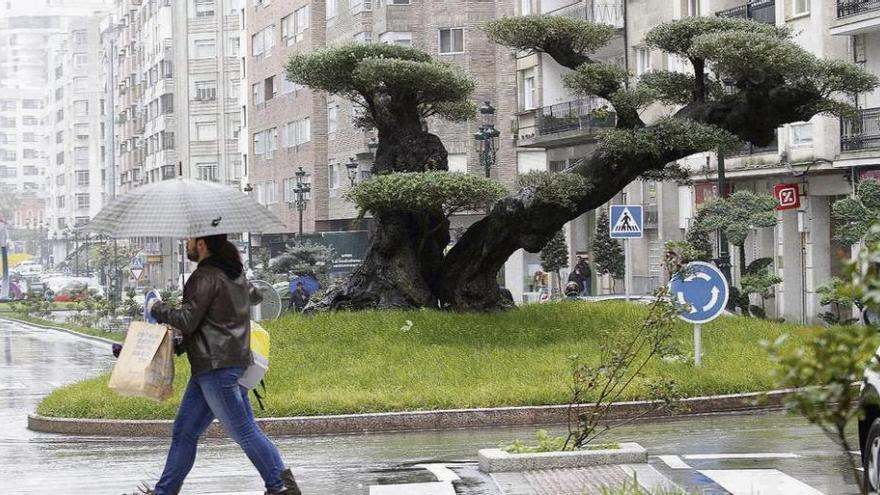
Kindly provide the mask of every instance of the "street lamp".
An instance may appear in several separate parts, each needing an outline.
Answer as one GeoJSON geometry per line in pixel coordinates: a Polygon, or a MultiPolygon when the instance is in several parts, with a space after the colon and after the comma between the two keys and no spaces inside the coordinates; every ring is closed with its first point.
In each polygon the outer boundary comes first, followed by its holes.
{"type": "Polygon", "coordinates": [[[303,233],[303,213],[307,206],[309,200],[311,188],[310,184],[306,179],[309,175],[304,171],[302,167],[298,167],[298,170],[295,174],[295,184],[291,192],[295,199],[293,203],[289,203],[289,205],[294,205],[299,214],[299,237],[301,241],[303,233]]]}
{"type": "Polygon", "coordinates": [[[350,157],[348,163],[346,163],[347,173],[349,179],[352,187],[356,182],[358,173],[359,165],[358,161],[354,157],[350,157]]]}
{"type": "MultiPolygon", "coordinates": [[[[251,239],[252,235],[249,231],[248,234],[248,268],[251,268],[253,266],[252,253],[252,243],[251,239]]],[[[250,196],[251,193],[254,189],[251,183],[247,183],[243,189],[244,192],[250,196]]]]}
{"type": "Polygon", "coordinates": [[[495,127],[495,108],[491,106],[490,102],[486,101],[483,106],[479,109],[481,116],[482,122],[478,132],[474,135],[480,155],[480,162],[484,169],[487,178],[491,177],[491,168],[495,163],[500,133],[495,127]]]}

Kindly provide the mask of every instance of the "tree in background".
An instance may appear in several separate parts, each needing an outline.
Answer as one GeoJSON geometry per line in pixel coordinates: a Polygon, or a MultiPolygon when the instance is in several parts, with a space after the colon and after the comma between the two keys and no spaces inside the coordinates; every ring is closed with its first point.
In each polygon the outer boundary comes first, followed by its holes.
{"type": "MultiPolygon", "coordinates": [[[[819,59],[796,44],[789,29],[741,19],[714,17],[687,17],[651,28],[644,41],[648,46],[689,61],[693,72],[653,71],[632,80],[624,68],[596,61],[592,56],[616,36],[614,27],[566,17],[537,15],[497,19],[486,23],[484,31],[490,40],[520,51],[545,53],[570,71],[563,83],[576,94],[608,100],[616,126],[598,133],[594,153],[563,173],[534,173],[520,181],[518,191],[494,203],[486,217],[470,226],[448,253],[449,221],[437,207],[429,216],[413,215],[405,206],[371,211],[377,226],[363,264],[354,272],[344,287],[327,298],[329,308],[413,307],[447,307],[454,310],[491,310],[506,307],[495,277],[511,255],[519,249],[537,253],[569,221],[604,204],[636,178],[679,175],[676,161],[696,153],[731,148],[744,141],[763,147],[774,140],[776,128],[791,122],[806,121],[818,114],[853,116],[856,110],[840,97],[872,90],[879,81],[856,65],[837,60],[819,59]],[[642,113],[649,105],[663,109],[661,118],[643,119],[642,113]]],[[[458,122],[472,118],[474,82],[452,65],[445,64],[414,48],[375,44],[348,44],[294,56],[286,67],[289,80],[353,100],[364,112],[359,124],[377,129],[379,141],[373,175],[447,171],[447,153],[439,138],[425,130],[425,119],[435,116],[458,122]]]]}
{"type": "Polygon", "coordinates": [[[625,255],[619,241],[610,237],[609,217],[607,211],[603,209],[600,212],[597,221],[596,234],[591,244],[592,260],[598,275],[610,275],[612,282],[612,291],[615,291],[616,280],[621,279],[625,276],[625,255]]]}
{"type": "Polygon", "coordinates": [[[564,233],[561,229],[544,247],[540,253],[541,265],[545,271],[551,273],[555,283],[555,287],[551,294],[555,297],[559,296],[561,288],[561,279],[558,271],[569,266],[569,252],[564,233]]]}
{"type": "Polygon", "coordinates": [[[307,241],[302,243],[296,243],[288,247],[284,253],[269,261],[269,272],[282,275],[311,276],[318,280],[322,287],[327,287],[329,280],[329,274],[337,257],[335,251],[332,247],[307,241]]]}
{"type": "Polygon", "coordinates": [[[772,258],[766,257],[757,259],[750,263],[746,268],[741,278],[740,285],[739,306],[743,313],[762,318],[766,318],[766,308],[765,304],[767,298],[773,297],[773,288],[783,281],[771,268],[772,262],[772,258]],[[748,296],[752,294],[757,295],[761,300],[761,307],[750,304],[748,296]]]}
{"type": "Polygon", "coordinates": [[[836,201],[832,207],[832,216],[838,223],[836,230],[836,239],[845,245],[851,246],[863,241],[874,242],[880,240],[880,235],[870,230],[871,226],[880,222],[880,181],[873,179],[865,179],[860,182],[855,194],[850,197],[836,201]]]}

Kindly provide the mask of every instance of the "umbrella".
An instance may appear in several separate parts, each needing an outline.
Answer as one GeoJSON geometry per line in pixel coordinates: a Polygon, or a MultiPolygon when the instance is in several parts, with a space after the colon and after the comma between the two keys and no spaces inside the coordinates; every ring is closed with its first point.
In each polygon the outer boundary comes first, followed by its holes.
{"type": "Polygon", "coordinates": [[[286,227],[274,214],[244,193],[232,187],[212,182],[178,178],[139,187],[118,197],[105,206],[82,230],[103,234],[118,238],[146,236],[181,238],[191,238],[219,234],[246,232],[282,232],[286,227]]]}
{"type": "Polygon", "coordinates": [[[320,288],[320,284],[317,279],[311,276],[306,275],[304,276],[298,276],[291,279],[289,286],[289,291],[292,293],[296,288],[298,282],[302,282],[305,292],[310,296],[316,293],[320,288]]]}

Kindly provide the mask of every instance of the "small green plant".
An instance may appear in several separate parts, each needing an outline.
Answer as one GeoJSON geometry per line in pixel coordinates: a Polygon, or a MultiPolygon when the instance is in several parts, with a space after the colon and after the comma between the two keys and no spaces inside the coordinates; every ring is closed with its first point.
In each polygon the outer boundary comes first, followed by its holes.
{"type": "Polygon", "coordinates": [[[552,452],[557,452],[567,450],[574,450],[570,447],[566,447],[566,436],[550,436],[546,430],[540,429],[535,434],[536,446],[530,446],[527,445],[519,439],[515,439],[511,444],[501,447],[505,452],[514,454],[529,453],[552,452]]]}
{"type": "Polygon", "coordinates": [[[829,325],[849,325],[857,322],[858,318],[845,318],[843,311],[848,308],[862,304],[848,293],[847,284],[839,278],[834,277],[825,284],[819,287],[817,291],[820,296],[820,304],[824,306],[831,306],[831,311],[820,313],[819,317],[829,325]]]}
{"type": "Polygon", "coordinates": [[[690,492],[682,490],[678,488],[673,488],[650,490],[644,488],[640,486],[635,475],[632,480],[626,480],[622,486],[613,488],[603,487],[600,495],[698,495],[706,492],[703,491],[697,492],[690,492]]]}

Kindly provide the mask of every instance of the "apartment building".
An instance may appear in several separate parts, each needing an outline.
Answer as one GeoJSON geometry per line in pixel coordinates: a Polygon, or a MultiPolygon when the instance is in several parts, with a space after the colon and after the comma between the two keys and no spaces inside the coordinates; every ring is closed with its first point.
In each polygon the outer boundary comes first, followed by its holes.
{"type": "Polygon", "coordinates": [[[76,19],[99,15],[107,9],[106,0],[86,0],[74,2],[50,2],[46,4],[19,0],[8,0],[0,4],[0,88],[3,94],[0,100],[0,189],[7,194],[15,194],[19,200],[19,209],[9,221],[13,228],[45,225],[43,182],[48,156],[45,152],[45,140],[49,134],[44,105],[45,91],[49,80],[48,53],[51,37],[67,33],[69,23],[76,19]]]}
{"type": "MultiPolygon", "coordinates": [[[[239,3],[234,0],[192,0],[177,2],[169,0],[117,0],[111,21],[105,24],[102,41],[105,61],[103,71],[108,79],[108,110],[113,116],[113,156],[109,161],[114,177],[114,193],[118,194],[149,183],[183,177],[214,181],[238,187],[242,172],[242,158],[236,146],[241,127],[239,99],[241,77],[239,3]]],[[[178,274],[177,247],[168,240],[148,238],[134,240],[146,257],[145,283],[163,287],[178,274]]]]}
{"type": "MultiPolygon", "coordinates": [[[[299,211],[296,207],[296,174],[302,167],[301,180],[310,184],[310,196],[303,212],[303,232],[336,239],[337,250],[354,257],[361,254],[344,250],[363,245],[365,224],[355,225],[356,210],[342,195],[354,184],[369,177],[374,151],[375,133],[354,127],[357,111],[349,100],[300,87],[286,80],[283,67],[289,56],[344,42],[393,43],[421,48],[441,60],[459,65],[477,80],[474,104],[490,101],[497,113],[497,127],[502,133],[492,177],[511,185],[516,175],[513,135],[516,107],[515,61],[509,49],[490,43],[478,26],[485,20],[514,13],[512,1],[474,2],[411,0],[294,0],[289,2],[249,0],[243,11],[248,39],[244,60],[249,89],[245,105],[247,138],[241,149],[246,149],[247,180],[256,198],[284,220],[290,232],[254,239],[252,245],[277,252],[291,233],[299,231],[299,211]]],[[[448,151],[450,170],[483,175],[474,135],[481,122],[476,118],[469,122],[455,124],[434,119],[428,122],[429,129],[442,139],[448,151]]],[[[453,229],[462,229],[480,217],[467,215],[453,219],[453,229]]],[[[358,260],[349,259],[351,267],[358,260]]]]}
{"type": "Polygon", "coordinates": [[[46,194],[45,204],[48,237],[52,240],[52,259],[60,261],[66,258],[72,229],[86,224],[101,208],[105,201],[105,184],[107,180],[104,147],[104,137],[107,131],[104,119],[106,109],[100,76],[100,17],[83,17],[71,21],[66,33],[55,35],[50,38],[48,54],[49,79],[45,97],[45,119],[48,132],[42,153],[46,155],[47,163],[42,185],[46,194]]]}
{"type": "MultiPolygon", "coordinates": [[[[850,250],[833,240],[834,224],[830,215],[832,202],[850,193],[859,177],[878,176],[877,106],[876,93],[857,97],[863,116],[861,122],[841,122],[835,118],[818,116],[809,121],[780,127],[776,142],[764,148],[748,144],[722,158],[729,191],[742,190],[771,193],[777,184],[796,184],[801,207],[778,212],[778,227],[752,230],[746,244],[746,263],[765,256],[773,259],[772,269],[784,279],[766,305],[769,316],[812,322],[822,310],[816,289],[831,277],[841,275],[850,250]]],[[[818,57],[851,60],[879,74],[880,66],[870,63],[871,46],[880,46],[880,33],[875,41],[871,36],[880,24],[880,2],[796,0],[677,0],[672,2],[651,0],[590,0],[575,2],[567,0],[521,0],[516,11],[521,14],[538,13],[601,21],[619,27],[619,35],[598,57],[625,65],[635,77],[651,70],[693,71],[687,62],[649,48],[642,42],[647,31],[661,23],[688,16],[723,16],[753,19],[758,22],[792,27],[796,42],[818,57]]],[[[595,130],[613,124],[613,116],[598,119],[594,110],[605,102],[573,97],[562,87],[561,77],[568,71],[541,54],[520,57],[517,62],[518,104],[520,108],[517,142],[518,170],[558,170],[590,152],[595,130]]],[[[661,267],[662,247],[665,242],[682,238],[701,202],[717,194],[718,154],[700,154],[681,161],[691,169],[695,183],[691,186],[649,181],[634,181],[613,202],[642,204],[645,210],[644,239],[630,241],[630,268],[633,275],[632,292],[645,293],[667,281],[661,267]]],[[[519,251],[511,258],[506,269],[508,281],[522,279],[522,285],[508,284],[518,301],[537,298],[532,277],[541,264],[537,256],[519,251]]],[[[566,229],[572,256],[588,253],[595,234],[595,211],[570,222],[566,229]]],[[[609,280],[593,277],[593,294],[610,292],[609,280]]],[[[731,245],[734,281],[740,276],[735,247],[731,245]]],[[[656,109],[646,111],[648,120],[656,109]]]]}

